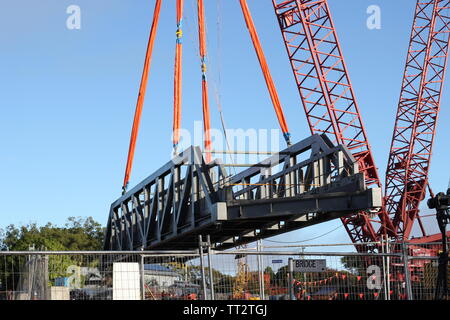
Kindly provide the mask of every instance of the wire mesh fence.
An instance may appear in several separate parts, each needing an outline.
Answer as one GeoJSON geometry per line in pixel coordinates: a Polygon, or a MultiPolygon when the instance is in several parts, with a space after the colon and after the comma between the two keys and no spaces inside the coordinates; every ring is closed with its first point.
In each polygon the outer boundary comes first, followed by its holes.
{"type": "Polygon", "coordinates": [[[357,253],[341,245],[301,246],[270,246],[236,250],[220,251],[212,250],[149,252],[0,252],[0,300],[210,300],[421,300],[433,300],[436,283],[439,244],[413,244],[385,243],[379,245],[378,253],[357,253]]]}
{"type": "MultiPolygon", "coordinates": [[[[227,285],[215,289],[217,298],[236,299],[293,300],[373,300],[406,299],[406,285],[394,287],[392,280],[389,288],[387,260],[390,256],[366,255],[325,252],[305,253],[294,253],[266,252],[239,256],[221,255],[212,256],[218,260],[215,264],[221,265],[227,274],[233,275],[227,285]],[[241,260],[241,262],[236,262],[232,260],[241,260]],[[301,266],[296,268],[295,265],[301,266]]],[[[217,278],[214,283],[220,283],[217,278]]]]}

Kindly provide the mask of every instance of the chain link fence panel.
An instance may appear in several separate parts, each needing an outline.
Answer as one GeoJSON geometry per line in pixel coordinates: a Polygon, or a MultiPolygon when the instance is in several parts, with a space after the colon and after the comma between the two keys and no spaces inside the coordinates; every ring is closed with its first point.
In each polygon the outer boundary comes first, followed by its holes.
{"type": "Polygon", "coordinates": [[[436,285],[439,244],[422,244],[385,242],[376,244],[379,248],[378,253],[357,253],[352,245],[268,246],[247,249],[220,251],[209,250],[199,251],[121,252],[0,252],[0,300],[219,300],[433,300],[436,285]]]}

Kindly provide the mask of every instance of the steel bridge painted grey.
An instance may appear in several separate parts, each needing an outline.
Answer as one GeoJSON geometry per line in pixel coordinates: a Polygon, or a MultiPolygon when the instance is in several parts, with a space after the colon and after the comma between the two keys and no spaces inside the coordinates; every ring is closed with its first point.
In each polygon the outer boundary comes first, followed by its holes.
{"type": "Polygon", "coordinates": [[[186,150],[118,199],[111,206],[104,243],[104,250],[173,250],[198,248],[198,235],[209,235],[215,249],[226,249],[333,219],[362,210],[378,210],[381,206],[381,190],[377,188],[367,189],[363,175],[359,172],[357,162],[343,145],[335,146],[324,136],[314,135],[234,175],[229,175],[224,166],[218,159],[206,165],[199,147],[191,147],[186,150]]]}

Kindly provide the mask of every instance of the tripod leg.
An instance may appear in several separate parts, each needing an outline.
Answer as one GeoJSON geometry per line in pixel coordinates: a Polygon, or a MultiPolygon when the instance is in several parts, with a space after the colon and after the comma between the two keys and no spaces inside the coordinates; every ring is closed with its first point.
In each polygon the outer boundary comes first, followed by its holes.
{"type": "Polygon", "coordinates": [[[439,257],[438,274],[437,284],[436,285],[435,300],[442,300],[448,298],[448,257],[449,254],[448,250],[447,241],[446,226],[448,222],[447,220],[448,210],[437,210],[437,217],[439,228],[442,234],[442,252],[439,257]]]}

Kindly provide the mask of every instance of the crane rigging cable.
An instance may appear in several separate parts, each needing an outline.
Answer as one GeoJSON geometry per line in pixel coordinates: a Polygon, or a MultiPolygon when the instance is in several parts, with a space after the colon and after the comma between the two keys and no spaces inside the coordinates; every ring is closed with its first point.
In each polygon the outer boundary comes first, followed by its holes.
{"type": "Polygon", "coordinates": [[[197,0],[198,14],[199,40],[199,46],[201,63],[202,81],[202,104],[203,114],[204,136],[204,146],[206,153],[206,162],[208,163],[212,161],[212,157],[210,152],[211,148],[211,138],[210,131],[211,127],[210,122],[210,113],[208,91],[208,86],[206,74],[206,57],[207,53],[206,40],[205,19],[204,4],[203,0],[197,0]]]}
{"type": "Polygon", "coordinates": [[[131,173],[135,149],[136,143],[145,96],[152,55],[153,51],[154,43],[156,36],[159,20],[161,5],[163,0],[157,0],[155,6],[152,25],[150,33],[146,55],[143,70],[137,102],[134,118],[129,147],[126,169],[122,188],[124,193],[126,191],[131,173]]]}
{"type": "Polygon", "coordinates": [[[270,96],[280,125],[283,132],[284,137],[288,145],[291,145],[290,139],[290,135],[289,130],[284,114],[279,97],[266,60],[255,26],[249,9],[246,0],[240,0],[240,3],[242,10],[246,23],[248,29],[263,73],[270,96]]]}
{"type": "MultiPolygon", "coordinates": [[[[221,126],[225,141],[227,151],[231,151],[231,148],[227,131],[224,114],[222,106],[221,89],[221,51],[222,53],[221,46],[222,20],[222,4],[221,0],[216,0],[216,45],[217,43],[216,52],[216,57],[217,71],[213,73],[212,82],[214,90],[214,94],[216,105],[219,115],[221,126]],[[217,79],[213,76],[216,75],[217,79]]],[[[235,161],[233,157],[230,152],[229,157],[230,163],[235,164],[235,161]]],[[[232,167],[234,174],[236,174],[236,168],[232,167]]]]}

